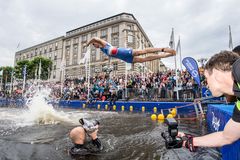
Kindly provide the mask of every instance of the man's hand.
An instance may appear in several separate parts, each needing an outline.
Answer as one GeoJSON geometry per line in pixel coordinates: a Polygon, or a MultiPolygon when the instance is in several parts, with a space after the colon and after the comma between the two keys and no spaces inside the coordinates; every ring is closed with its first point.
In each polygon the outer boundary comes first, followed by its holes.
{"type": "Polygon", "coordinates": [[[178,135],[176,136],[180,137],[184,137],[185,135],[185,133],[183,132],[178,132],[178,135]]]}
{"type": "Polygon", "coordinates": [[[193,142],[194,138],[193,140],[194,136],[193,135],[184,133],[182,132],[178,132],[178,137],[181,137],[183,140],[182,146],[188,148],[190,152],[196,152],[197,148],[198,147],[194,146],[194,140],[193,142]]]}
{"type": "Polygon", "coordinates": [[[98,128],[98,124],[96,127],[97,129],[93,132],[88,135],[93,139],[96,139],[97,138],[98,128]]]}
{"type": "Polygon", "coordinates": [[[96,40],[96,38],[94,37],[86,44],[87,48],[90,44],[95,42],[96,40]]]}

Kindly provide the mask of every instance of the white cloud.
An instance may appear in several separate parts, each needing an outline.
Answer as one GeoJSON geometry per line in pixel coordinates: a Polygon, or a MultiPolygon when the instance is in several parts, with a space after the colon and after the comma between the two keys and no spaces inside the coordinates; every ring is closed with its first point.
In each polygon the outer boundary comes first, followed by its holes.
{"type": "MultiPolygon", "coordinates": [[[[1,21],[0,30],[0,54],[2,58],[0,60],[0,66],[5,65],[13,65],[13,61],[14,53],[19,42],[21,43],[20,50],[59,36],[65,35],[65,32],[98,20],[123,12],[133,13],[149,37],[155,47],[164,47],[168,46],[172,26],[175,30],[175,37],[176,43],[179,35],[181,36],[182,52],[182,57],[191,56],[195,58],[208,57],[221,50],[228,49],[228,25],[231,25],[234,45],[239,45],[240,41],[240,37],[236,36],[240,33],[240,23],[238,17],[240,11],[235,7],[240,5],[240,1],[236,0],[230,0],[226,1],[222,0],[203,0],[199,1],[185,0],[153,0],[149,1],[141,0],[122,0],[118,1],[88,0],[68,0],[70,1],[48,0],[35,1],[27,0],[12,0],[2,1],[0,7],[0,17],[1,21]]],[[[173,58],[162,59],[168,67],[173,67],[173,58]]]]}

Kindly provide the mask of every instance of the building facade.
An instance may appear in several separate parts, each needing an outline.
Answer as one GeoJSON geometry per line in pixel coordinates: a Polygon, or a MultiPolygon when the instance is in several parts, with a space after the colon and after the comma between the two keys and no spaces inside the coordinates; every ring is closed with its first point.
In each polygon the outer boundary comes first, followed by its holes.
{"type": "MultiPolygon", "coordinates": [[[[66,78],[80,78],[85,76],[86,74],[85,64],[80,64],[80,60],[83,59],[84,55],[87,51],[87,42],[93,37],[98,37],[110,42],[113,46],[118,47],[124,47],[136,49],[142,49],[150,47],[154,47],[153,46],[146,34],[142,28],[139,23],[133,15],[128,13],[122,13],[117,15],[103,19],[98,21],[78,28],[70,31],[66,32],[66,35],[23,50],[19,51],[15,54],[15,62],[25,59],[30,59],[36,56],[42,56],[51,58],[53,61],[53,67],[50,80],[53,81],[60,81],[66,78]],[[64,63],[64,71],[64,78],[61,69],[64,63]]],[[[118,59],[110,58],[110,59],[103,53],[98,49],[96,49],[92,46],[90,46],[90,69],[91,77],[103,71],[104,66],[112,66],[113,70],[111,74],[116,75],[124,74],[126,68],[131,72],[144,72],[143,68],[149,72],[154,72],[161,71],[165,69],[165,67],[161,61],[157,60],[149,62],[145,62],[144,64],[130,64],[126,65],[126,63],[118,59]]]]}
{"type": "Polygon", "coordinates": [[[62,37],[55,38],[46,42],[33,46],[17,52],[15,54],[15,58],[14,65],[16,65],[18,61],[25,60],[31,60],[35,57],[42,56],[40,57],[49,58],[53,63],[52,69],[49,79],[50,77],[50,81],[59,81],[61,77],[59,76],[61,75],[60,73],[61,63],[63,55],[63,42],[64,36],[60,36],[62,37]]]}

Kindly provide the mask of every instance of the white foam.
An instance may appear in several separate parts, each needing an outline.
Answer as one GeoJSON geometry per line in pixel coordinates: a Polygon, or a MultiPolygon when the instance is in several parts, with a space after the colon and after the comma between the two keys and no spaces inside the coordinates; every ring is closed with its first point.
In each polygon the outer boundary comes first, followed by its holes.
{"type": "Polygon", "coordinates": [[[73,121],[69,118],[68,114],[64,113],[65,112],[55,110],[52,105],[47,102],[49,102],[49,98],[51,91],[51,89],[46,87],[40,86],[39,85],[35,87],[34,86],[30,87],[30,88],[26,94],[27,98],[27,102],[26,104],[29,110],[26,111],[24,115],[23,114],[25,124],[56,124],[62,122],[73,123],[73,121]]]}

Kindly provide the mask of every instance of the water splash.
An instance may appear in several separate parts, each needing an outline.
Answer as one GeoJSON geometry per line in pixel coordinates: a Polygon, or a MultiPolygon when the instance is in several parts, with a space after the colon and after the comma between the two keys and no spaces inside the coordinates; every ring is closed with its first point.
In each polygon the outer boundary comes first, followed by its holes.
{"type": "Polygon", "coordinates": [[[50,95],[51,91],[50,87],[42,85],[32,85],[26,93],[25,95],[26,101],[26,105],[28,108],[27,112],[23,115],[24,117],[24,121],[30,124],[50,124],[67,123],[73,123],[73,122],[68,116],[68,114],[64,113],[65,112],[55,110],[53,106],[49,103],[50,99],[50,95]]]}

